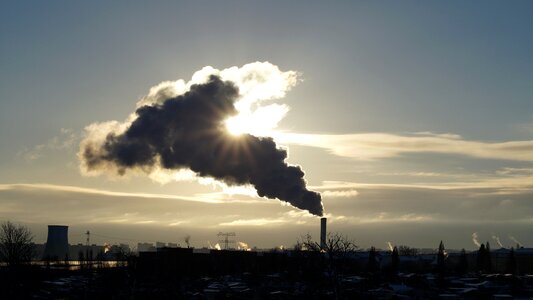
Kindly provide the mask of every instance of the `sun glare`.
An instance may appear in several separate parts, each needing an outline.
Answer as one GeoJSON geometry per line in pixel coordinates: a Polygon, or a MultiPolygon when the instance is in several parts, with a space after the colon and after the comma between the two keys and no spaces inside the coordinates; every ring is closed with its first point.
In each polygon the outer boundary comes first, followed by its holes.
{"type": "Polygon", "coordinates": [[[236,136],[243,135],[241,134],[245,133],[246,122],[242,121],[242,119],[240,116],[236,116],[226,120],[225,125],[228,132],[233,135],[236,136]]]}
{"type": "Polygon", "coordinates": [[[227,119],[226,123],[226,127],[229,133],[233,135],[238,136],[246,133],[258,136],[267,136],[271,133],[274,128],[266,116],[258,117],[256,116],[239,114],[237,116],[227,119]]]}
{"type": "Polygon", "coordinates": [[[226,128],[230,134],[237,136],[247,133],[257,136],[271,136],[278,124],[288,111],[287,107],[283,105],[272,104],[267,106],[257,108],[255,111],[242,111],[237,115],[227,119],[225,123],[226,128]]]}

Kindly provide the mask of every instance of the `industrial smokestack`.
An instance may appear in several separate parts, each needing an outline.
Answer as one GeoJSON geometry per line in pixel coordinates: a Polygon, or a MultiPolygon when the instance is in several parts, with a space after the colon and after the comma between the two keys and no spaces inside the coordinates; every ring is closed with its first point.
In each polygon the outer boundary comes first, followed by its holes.
{"type": "Polygon", "coordinates": [[[48,225],[48,235],[44,254],[44,258],[47,259],[59,260],[60,259],[68,259],[69,246],[68,245],[68,226],[60,225],[48,225]]]}
{"type": "Polygon", "coordinates": [[[321,249],[325,249],[326,248],[326,244],[327,226],[327,218],[324,217],[319,220],[321,220],[321,224],[320,241],[320,245],[321,249]]]}

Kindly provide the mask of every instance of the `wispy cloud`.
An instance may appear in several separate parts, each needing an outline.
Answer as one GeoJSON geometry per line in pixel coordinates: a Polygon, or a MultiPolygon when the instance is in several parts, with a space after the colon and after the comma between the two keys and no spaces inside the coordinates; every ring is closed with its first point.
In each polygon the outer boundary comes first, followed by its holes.
{"type": "Polygon", "coordinates": [[[81,193],[99,195],[107,196],[124,197],[149,198],[152,199],[170,199],[208,203],[221,203],[228,202],[221,199],[194,197],[180,196],[164,194],[136,193],[111,191],[89,188],[70,186],[46,184],[26,184],[19,183],[15,184],[0,184],[0,190],[14,190],[18,189],[59,191],[81,193]]]}
{"type": "Polygon", "coordinates": [[[281,219],[279,219],[257,218],[259,219],[241,219],[228,222],[223,222],[218,225],[220,226],[259,226],[286,223],[286,221],[281,219]]]}
{"type": "Polygon", "coordinates": [[[356,159],[367,160],[395,157],[405,153],[436,153],[462,155],[475,158],[520,161],[533,161],[533,140],[498,142],[487,142],[472,140],[466,140],[457,135],[449,134],[436,134],[428,132],[418,133],[411,135],[400,135],[384,133],[334,134],[308,134],[280,132],[274,135],[276,141],[282,144],[292,144],[322,148],[327,150],[335,155],[356,159]]]}
{"type": "Polygon", "coordinates": [[[340,191],[347,191],[368,188],[404,188],[419,189],[442,190],[457,190],[480,189],[492,189],[492,193],[496,190],[515,191],[521,191],[528,192],[533,190],[533,176],[516,177],[482,178],[476,181],[460,182],[448,182],[425,184],[427,183],[412,184],[390,183],[365,183],[338,181],[325,181],[320,185],[310,187],[316,190],[321,191],[333,190],[340,191]]]}
{"type": "Polygon", "coordinates": [[[512,176],[516,176],[533,175],[533,168],[504,168],[499,170],[498,171],[497,169],[496,174],[501,175],[512,176]]]}
{"type": "MultiPolygon", "coordinates": [[[[298,225],[311,224],[318,224],[318,220],[317,216],[313,215],[306,211],[296,210],[291,209],[291,210],[285,212],[279,213],[276,216],[264,218],[241,219],[223,222],[218,224],[218,226],[244,226],[242,227],[251,226],[275,225],[288,224],[294,224],[298,225]]],[[[351,218],[343,215],[338,215],[330,213],[326,213],[323,217],[327,217],[330,223],[334,223],[340,221],[345,222],[351,218]]]]}
{"type": "Polygon", "coordinates": [[[177,226],[189,223],[191,222],[187,220],[180,220],[182,221],[177,221],[169,223],[168,226],[177,226]]]}
{"type": "Polygon", "coordinates": [[[59,135],[51,138],[44,143],[43,144],[39,144],[29,148],[25,148],[17,153],[17,156],[24,158],[27,162],[31,162],[45,156],[46,152],[50,151],[73,150],[76,145],[79,138],[79,134],[75,133],[74,130],[70,129],[61,128],[59,135]]]}
{"type": "Polygon", "coordinates": [[[455,177],[459,176],[463,177],[465,175],[461,174],[462,175],[456,174],[451,174],[432,172],[381,172],[376,174],[376,175],[385,176],[399,176],[420,177],[455,177]]]}
{"type": "Polygon", "coordinates": [[[349,189],[345,190],[326,190],[322,192],[321,191],[322,196],[326,198],[343,197],[353,197],[358,195],[358,194],[357,190],[353,189],[349,189]]]}
{"type": "Polygon", "coordinates": [[[427,222],[435,220],[431,215],[425,214],[426,215],[412,213],[399,215],[393,215],[386,212],[382,212],[376,215],[361,217],[346,217],[341,220],[348,223],[393,223],[416,222],[427,222]]]}

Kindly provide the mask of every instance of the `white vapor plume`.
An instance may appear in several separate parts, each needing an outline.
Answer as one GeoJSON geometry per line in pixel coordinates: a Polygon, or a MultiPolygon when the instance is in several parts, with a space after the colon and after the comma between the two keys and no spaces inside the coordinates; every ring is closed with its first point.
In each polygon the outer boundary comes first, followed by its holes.
{"type": "Polygon", "coordinates": [[[499,246],[500,248],[504,248],[501,242],[499,237],[493,234],[492,237],[496,242],[499,246]]]}
{"type": "Polygon", "coordinates": [[[210,242],[211,241],[207,241],[208,245],[208,248],[212,250],[221,250],[221,248],[219,244],[220,243],[218,243],[213,246],[210,242]]]}
{"type": "Polygon", "coordinates": [[[516,243],[519,247],[522,247],[523,244],[519,241],[513,236],[509,235],[509,237],[508,235],[509,239],[516,243]]]}
{"type": "Polygon", "coordinates": [[[478,240],[478,236],[477,232],[474,232],[472,235],[472,242],[478,247],[482,246],[481,245],[478,240]]]}
{"type": "Polygon", "coordinates": [[[251,249],[247,243],[239,241],[238,244],[238,250],[249,251],[251,251],[251,249]]]}
{"type": "Polygon", "coordinates": [[[387,242],[387,244],[389,248],[389,249],[392,253],[394,247],[393,246],[391,242],[389,242],[391,241],[387,242]]]}

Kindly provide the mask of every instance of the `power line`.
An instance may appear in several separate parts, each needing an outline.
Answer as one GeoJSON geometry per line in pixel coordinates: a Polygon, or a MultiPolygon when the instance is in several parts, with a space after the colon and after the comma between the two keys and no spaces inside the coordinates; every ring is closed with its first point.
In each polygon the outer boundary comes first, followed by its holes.
{"type": "Polygon", "coordinates": [[[230,243],[234,244],[235,242],[235,240],[229,240],[229,237],[232,236],[236,236],[235,232],[230,232],[222,233],[224,232],[219,232],[217,236],[223,236],[224,238],[224,240],[219,240],[220,243],[224,243],[224,249],[227,250],[229,249],[229,245],[230,243]]]}

